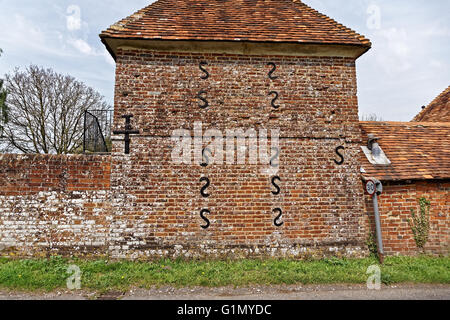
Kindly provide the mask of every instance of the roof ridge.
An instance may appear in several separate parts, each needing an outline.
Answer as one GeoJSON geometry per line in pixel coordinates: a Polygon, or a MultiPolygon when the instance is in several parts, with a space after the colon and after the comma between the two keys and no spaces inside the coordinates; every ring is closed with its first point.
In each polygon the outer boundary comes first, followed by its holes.
{"type": "MultiPolygon", "coordinates": [[[[134,22],[138,20],[144,16],[148,8],[153,5],[159,1],[164,1],[162,0],[156,0],[156,1],[152,3],[145,7],[138,10],[132,14],[126,17],[111,25],[108,29],[111,29],[119,31],[121,30],[125,30],[125,26],[129,24],[130,22],[134,22]]],[[[104,31],[102,31],[103,35],[104,31]]]]}
{"type": "Polygon", "coordinates": [[[397,121],[360,121],[361,124],[366,125],[394,125],[421,126],[427,126],[446,127],[450,127],[450,122],[417,122],[397,121]]]}
{"type": "Polygon", "coordinates": [[[450,84],[447,88],[431,101],[426,107],[421,110],[419,114],[416,115],[412,121],[413,122],[418,122],[423,118],[424,114],[429,112],[435,107],[437,102],[446,95],[449,94],[450,94],[450,84]]]}
{"type": "Polygon", "coordinates": [[[435,103],[441,98],[450,92],[450,84],[448,87],[435,98],[429,103],[427,107],[431,106],[435,103]]]}

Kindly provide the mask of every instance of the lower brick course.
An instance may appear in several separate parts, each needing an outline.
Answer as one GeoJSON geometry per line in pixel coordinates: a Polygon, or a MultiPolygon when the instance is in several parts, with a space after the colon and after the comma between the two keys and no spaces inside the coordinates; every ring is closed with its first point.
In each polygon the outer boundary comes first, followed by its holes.
{"type": "MultiPolygon", "coordinates": [[[[271,183],[272,176],[264,173],[264,165],[214,164],[204,168],[198,164],[178,165],[172,163],[170,138],[134,137],[133,144],[134,150],[152,150],[152,152],[137,152],[128,156],[118,153],[113,156],[112,186],[113,202],[113,218],[111,234],[111,252],[123,258],[155,255],[214,256],[285,256],[302,257],[310,255],[333,255],[360,256],[365,254],[366,233],[362,191],[358,170],[358,145],[335,139],[280,139],[280,167],[277,174],[280,178],[280,195],[271,194],[275,189],[271,183]],[[346,146],[346,162],[339,166],[333,161],[335,148],[342,144],[346,146]],[[211,181],[207,191],[211,196],[203,198],[200,192],[203,185],[199,180],[206,176],[211,181]],[[200,216],[201,209],[209,209],[210,227],[206,230],[200,227],[206,223],[200,216]],[[274,219],[278,216],[273,211],[277,207],[283,211],[281,228],[274,225],[274,219]]],[[[116,146],[119,153],[122,146],[116,146]]]]}
{"type": "Polygon", "coordinates": [[[106,254],[109,232],[110,206],[110,157],[82,155],[78,156],[34,155],[0,155],[0,254],[12,256],[47,256],[56,254],[97,256],[106,254]]]}
{"type": "MultiPolygon", "coordinates": [[[[14,257],[37,257],[54,255],[138,259],[154,259],[162,256],[196,258],[286,257],[298,258],[332,256],[360,257],[368,254],[366,243],[370,229],[374,230],[372,201],[360,192],[354,194],[347,191],[356,189],[351,185],[358,178],[336,180],[334,185],[329,184],[327,178],[338,176],[358,165],[351,142],[346,144],[346,165],[337,167],[328,156],[338,141],[326,139],[319,142],[281,140],[281,147],[285,152],[281,159],[282,195],[275,197],[269,192],[273,189],[267,176],[262,174],[258,166],[249,166],[244,170],[238,166],[204,168],[161,165],[167,153],[162,140],[142,138],[134,140],[136,147],[143,149],[156,144],[162,148],[144,160],[143,155],[84,156],[0,155],[0,255],[14,257]],[[199,178],[206,175],[211,178],[212,184],[209,191],[213,195],[205,202],[199,195],[199,178]],[[211,227],[205,231],[200,227],[204,222],[198,214],[204,206],[211,210],[211,227]],[[270,211],[275,207],[284,208],[283,227],[276,228],[273,223],[274,216],[270,211]],[[320,176],[323,183],[311,184],[309,178],[313,175],[320,176]],[[312,151],[299,157],[303,150],[312,151]],[[313,147],[318,142],[321,148],[313,147]],[[367,214],[359,214],[360,209],[367,214]]],[[[431,203],[431,222],[430,239],[425,249],[427,253],[449,254],[449,197],[450,181],[446,181],[384,182],[384,192],[379,201],[385,250],[388,255],[403,254],[411,255],[418,252],[408,222],[411,208],[418,209],[418,199],[425,196],[431,203]]]]}

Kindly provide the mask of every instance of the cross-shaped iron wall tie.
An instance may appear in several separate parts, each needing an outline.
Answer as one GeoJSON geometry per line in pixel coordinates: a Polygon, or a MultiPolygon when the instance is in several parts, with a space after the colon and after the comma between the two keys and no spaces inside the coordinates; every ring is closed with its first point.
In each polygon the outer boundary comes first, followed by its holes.
{"type": "Polygon", "coordinates": [[[130,154],[130,135],[133,134],[138,134],[141,132],[138,130],[133,130],[131,126],[131,119],[134,115],[124,115],[121,117],[125,119],[125,130],[123,130],[113,131],[113,134],[118,135],[122,135],[122,134],[126,137],[124,138],[125,144],[125,154],[130,154]]]}

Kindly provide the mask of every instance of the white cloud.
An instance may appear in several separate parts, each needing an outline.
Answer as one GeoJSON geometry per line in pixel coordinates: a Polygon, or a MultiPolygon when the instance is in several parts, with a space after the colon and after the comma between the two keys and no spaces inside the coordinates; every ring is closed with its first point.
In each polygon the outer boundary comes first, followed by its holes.
{"type": "Polygon", "coordinates": [[[435,59],[431,59],[429,63],[430,67],[438,69],[440,69],[444,67],[445,67],[445,63],[444,63],[441,61],[435,59]]]}
{"type": "Polygon", "coordinates": [[[87,55],[95,55],[95,53],[91,46],[85,41],[81,39],[72,39],[68,42],[80,52],[87,55]]]}
{"type": "Polygon", "coordinates": [[[81,53],[88,56],[96,56],[100,57],[103,56],[106,62],[111,65],[115,67],[115,62],[107,50],[105,49],[96,50],[85,41],[82,39],[69,39],[67,42],[81,53]]]}
{"type": "Polygon", "coordinates": [[[412,66],[410,59],[411,48],[408,42],[408,32],[404,29],[391,28],[387,29],[377,30],[374,34],[375,38],[373,39],[376,58],[379,64],[387,74],[392,75],[403,72],[408,71],[412,66]]]}
{"type": "Polygon", "coordinates": [[[3,23],[0,22],[0,28],[2,31],[0,34],[0,39],[7,41],[19,42],[24,43],[22,42],[37,44],[41,44],[45,42],[45,34],[39,27],[35,26],[32,22],[28,20],[23,16],[19,14],[15,14],[12,22],[8,18],[4,19],[0,19],[3,23]]]}
{"type": "Polygon", "coordinates": [[[105,59],[105,61],[110,64],[110,65],[115,67],[116,64],[114,60],[110,54],[105,48],[103,52],[105,59]]]}
{"type": "Polygon", "coordinates": [[[382,36],[386,37],[388,46],[392,52],[396,55],[401,58],[406,58],[410,50],[406,42],[407,42],[408,38],[407,33],[405,29],[400,29],[392,28],[381,32],[382,36]]]}
{"type": "Polygon", "coordinates": [[[425,30],[423,33],[424,36],[437,37],[450,37],[450,28],[433,28],[433,27],[425,30]]]}
{"type": "Polygon", "coordinates": [[[58,39],[57,31],[46,32],[32,21],[20,14],[15,14],[10,16],[6,16],[0,20],[0,43],[6,54],[13,53],[22,55],[29,60],[32,55],[37,53],[58,56],[67,56],[67,52],[64,52],[56,46],[54,42],[61,43],[58,39]]]}

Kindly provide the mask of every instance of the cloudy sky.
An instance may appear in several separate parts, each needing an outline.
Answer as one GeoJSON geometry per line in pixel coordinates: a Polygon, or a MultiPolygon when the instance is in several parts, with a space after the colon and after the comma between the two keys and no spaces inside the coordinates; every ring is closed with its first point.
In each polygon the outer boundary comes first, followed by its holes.
{"type": "MultiPolygon", "coordinates": [[[[387,121],[408,121],[450,84],[450,23],[448,17],[450,10],[450,0],[304,0],[307,4],[371,39],[374,46],[369,52],[359,59],[357,64],[360,114],[377,114],[387,121]]],[[[113,99],[114,63],[101,43],[98,34],[106,27],[152,2],[148,0],[103,0],[99,1],[79,0],[0,0],[0,46],[4,51],[0,61],[0,76],[11,71],[16,67],[24,67],[32,63],[52,68],[59,72],[72,75],[98,90],[112,105],[113,99]]]]}

